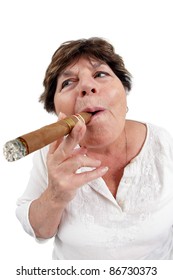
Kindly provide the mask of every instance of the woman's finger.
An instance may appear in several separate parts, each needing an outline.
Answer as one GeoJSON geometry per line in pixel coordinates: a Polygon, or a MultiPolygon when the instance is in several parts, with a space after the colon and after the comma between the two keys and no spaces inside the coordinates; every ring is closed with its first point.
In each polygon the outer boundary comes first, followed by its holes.
{"type": "Polygon", "coordinates": [[[54,153],[57,149],[62,141],[63,141],[63,137],[59,138],[57,138],[59,139],[55,141],[50,144],[49,147],[48,155],[53,154],[54,154],[54,153]]]}
{"type": "Polygon", "coordinates": [[[73,180],[74,185],[80,187],[83,185],[88,183],[96,179],[105,175],[109,168],[106,166],[102,166],[97,168],[96,168],[93,170],[80,173],[75,175],[76,176],[73,180]]]}
{"type": "Polygon", "coordinates": [[[54,160],[58,162],[56,163],[61,163],[67,159],[67,158],[71,157],[74,152],[75,147],[77,146],[83,137],[85,133],[86,129],[86,127],[84,123],[81,122],[83,121],[78,121],[78,122],[75,126],[70,134],[66,137],[63,140],[59,146],[54,153],[54,160]]]}
{"type": "MultiPolygon", "coordinates": [[[[55,141],[50,144],[49,149],[49,154],[53,154],[60,144],[62,142],[63,138],[62,136],[61,138],[59,138],[55,141]]],[[[58,121],[61,120],[62,120],[67,117],[66,116],[64,113],[60,112],[58,116],[58,121]]]]}
{"type": "Polygon", "coordinates": [[[75,174],[77,170],[81,168],[82,167],[91,167],[95,168],[99,166],[100,166],[101,162],[100,160],[97,160],[89,157],[85,155],[83,155],[79,153],[79,154],[70,158],[69,158],[61,164],[60,163],[61,172],[64,171],[64,174],[68,176],[70,174],[75,174]]]}

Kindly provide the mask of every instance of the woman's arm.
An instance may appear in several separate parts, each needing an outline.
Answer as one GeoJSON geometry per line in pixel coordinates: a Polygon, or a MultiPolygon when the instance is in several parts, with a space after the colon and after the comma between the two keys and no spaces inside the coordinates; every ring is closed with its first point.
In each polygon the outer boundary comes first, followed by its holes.
{"type": "Polygon", "coordinates": [[[63,212],[65,207],[65,205],[56,202],[51,195],[48,189],[41,195],[41,197],[33,201],[30,206],[29,211],[29,220],[37,238],[50,238],[56,234],[61,218],[63,212]]]}
{"type": "Polygon", "coordinates": [[[73,199],[78,188],[86,183],[104,175],[107,171],[105,167],[100,167],[101,162],[86,156],[86,148],[75,149],[76,146],[84,136],[86,129],[86,125],[79,121],[70,134],[59,143],[57,141],[50,145],[50,147],[47,158],[48,186],[46,190],[42,193],[40,197],[36,199],[31,203],[29,211],[29,220],[35,234],[39,238],[49,238],[55,235],[57,231],[63,212],[68,203],[73,199]],[[77,174],[76,171],[83,166],[95,167],[93,170],[77,174]]]}

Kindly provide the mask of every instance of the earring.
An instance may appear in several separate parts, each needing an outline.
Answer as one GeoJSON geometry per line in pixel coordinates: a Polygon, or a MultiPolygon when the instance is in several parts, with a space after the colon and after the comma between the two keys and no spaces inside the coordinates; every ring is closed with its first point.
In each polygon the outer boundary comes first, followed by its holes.
{"type": "Polygon", "coordinates": [[[126,113],[128,113],[129,109],[127,105],[126,109],[126,113]]]}

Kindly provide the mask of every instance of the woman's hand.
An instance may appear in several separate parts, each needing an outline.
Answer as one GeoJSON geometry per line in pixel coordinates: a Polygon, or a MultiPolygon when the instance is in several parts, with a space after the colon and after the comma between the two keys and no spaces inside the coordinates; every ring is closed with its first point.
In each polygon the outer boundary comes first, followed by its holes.
{"type": "Polygon", "coordinates": [[[56,202],[60,203],[60,205],[66,205],[75,195],[77,189],[84,184],[97,178],[104,175],[107,171],[107,168],[103,167],[100,167],[101,161],[86,156],[87,149],[82,147],[75,150],[75,148],[83,138],[86,131],[86,125],[82,121],[78,121],[72,131],[67,137],[60,141],[57,141],[51,144],[49,150],[47,159],[48,177],[48,189],[51,194],[51,198],[56,202]],[[90,167],[94,168],[94,170],[76,174],[77,170],[82,167],[90,167]]]}

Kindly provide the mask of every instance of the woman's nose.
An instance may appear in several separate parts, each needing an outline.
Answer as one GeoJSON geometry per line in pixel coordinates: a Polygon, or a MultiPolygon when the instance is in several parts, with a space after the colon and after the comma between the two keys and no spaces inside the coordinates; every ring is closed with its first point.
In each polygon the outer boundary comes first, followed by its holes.
{"type": "Polygon", "coordinates": [[[95,82],[96,81],[94,81],[90,78],[85,76],[85,78],[81,79],[81,81],[79,83],[79,95],[82,97],[86,95],[89,95],[97,92],[97,88],[95,82]]]}
{"type": "Polygon", "coordinates": [[[81,89],[81,94],[82,96],[89,95],[95,93],[96,93],[96,89],[93,87],[89,87],[87,88],[86,88],[82,90],[81,89]]]}

